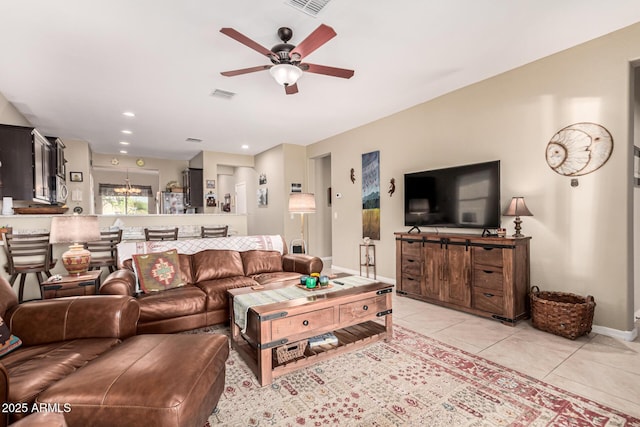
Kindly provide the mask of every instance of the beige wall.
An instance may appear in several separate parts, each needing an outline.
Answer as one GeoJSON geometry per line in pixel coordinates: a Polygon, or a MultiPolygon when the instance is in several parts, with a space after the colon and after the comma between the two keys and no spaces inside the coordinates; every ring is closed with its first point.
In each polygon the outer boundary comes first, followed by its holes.
{"type": "MultiPolygon", "coordinates": [[[[361,238],[361,154],[380,149],[381,163],[381,190],[386,190],[390,178],[396,178],[397,191],[391,198],[383,191],[381,199],[381,240],[376,242],[379,275],[392,279],[395,274],[394,231],[408,230],[403,225],[403,174],[407,172],[492,160],[501,160],[502,174],[501,200],[504,207],[514,195],[522,195],[535,216],[523,218],[523,232],[533,237],[531,249],[532,283],[544,289],[594,295],[596,301],[595,324],[623,331],[631,331],[633,327],[631,288],[632,284],[630,179],[629,108],[629,61],[640,58],[640,28],[639,24],[476,84],[308,147],[308,158],[331,152],[333,189],[345,196],[333,202],[333,261],[339,266],[355,270],[358,266],[357,245],[361,238]],[[615,141],[613,154],[606,165],[594,173],[579,178],[579,187],[571,188],[569,178],[558,175],[547,166],[544,156],[546,145],[555,132],[570,124],[584,121],[600,123],[610,131],[615,141]],[[349,168],[356,169],[356,184],[349,180],[349,168]]],[[[513,234],[513,218],[503,218],[503,225],[513,234]]]]}

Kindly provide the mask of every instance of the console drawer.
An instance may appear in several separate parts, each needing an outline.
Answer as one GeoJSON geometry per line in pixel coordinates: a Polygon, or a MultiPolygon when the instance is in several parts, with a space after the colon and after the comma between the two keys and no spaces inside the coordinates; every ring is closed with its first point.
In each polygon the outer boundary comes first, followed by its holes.
{"type": "Polygon", "coordinates": [[[402,262],[402,272],[410,275],[417,276],[422,276],[422,266],[423,264],[421,260],[414,257],[403,257],[402,262]]]}
{"type": "Polygon", "coordinates": [[[503,274],[501,268],[489,267],[483,268],[478,265],[474,271],[474,275],[473,282],[474,287],[478,287],[495,290],[502,292],[503,290],[503,274]]]}
{"type": "Polygon", "coordinates": [[[402,256],[406,255],[415,258],[420,258],[422,253],[422,240],[402,240],[402,256]]]}
{"type": "Polygon", "coordinates": [[[503,266],[503,248],[496,248],[474,247],[473,251],[474,263],[479,264],[499,267],[503,266]]]}
{"type": "Polygon", "coordinates": [[[473,292],[473,308],[484,311],[499,315],[502,315],[504,310],[504,301],[503,294],[494,290],[474,287],[473,292]]]}
{"type": "Polygon", "coordinates": [[[342,326],[353,323],[361,323],[366,320],[371,319],[375,319],[377,313],[387,310],[386,300],[386,296],[381,295],[345,304],[341,304],[339,308],[340,324],[342,326]]]}
{"type": "Polygon", "coordinates": [[[406,274],[402,274],[402,288],[401,290],[407,293],[413,294],[417,294],[417,295],[421,294],[421,280],[419,276],[417,276],[406,274]]]}
{"type": "Polygon", "coordinates": [[[298,334],[325,328],[335,324],[334,313],[335,312],[333,307],[323,309],[298,315],[272,320],[271,325],[272,340],[277,340],[283,338],[289,338],[298,334]]]}

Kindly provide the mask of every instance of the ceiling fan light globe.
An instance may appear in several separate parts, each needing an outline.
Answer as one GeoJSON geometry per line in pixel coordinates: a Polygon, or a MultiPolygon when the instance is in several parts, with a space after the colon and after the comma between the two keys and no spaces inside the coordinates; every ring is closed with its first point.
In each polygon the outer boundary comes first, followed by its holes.
{"type": "Polygon", "coordinates": [[[277,83],[283,86],[288,86],[296,84],[297,80],[302,76],[303,72],[300,68],[291,64],[279,64],[270,68],[270,72],[273,77],[277,83]]]}

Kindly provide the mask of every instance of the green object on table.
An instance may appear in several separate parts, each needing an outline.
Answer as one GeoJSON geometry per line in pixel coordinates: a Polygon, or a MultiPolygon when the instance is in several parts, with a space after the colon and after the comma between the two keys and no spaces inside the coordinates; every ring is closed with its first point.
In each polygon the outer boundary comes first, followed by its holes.
{"type": "Polygon", "coordinates": [[[316,286],[316,279],[313,277],[308,277],[305,284],[306,288],[315,288],[316,286]]]}

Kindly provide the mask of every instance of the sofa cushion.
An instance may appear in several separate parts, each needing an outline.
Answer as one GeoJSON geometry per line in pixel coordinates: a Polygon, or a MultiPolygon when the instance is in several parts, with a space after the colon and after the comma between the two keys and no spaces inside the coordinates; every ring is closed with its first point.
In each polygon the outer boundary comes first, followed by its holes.
{"type": "Polygon", "coordinates": [[[207,311],[219,310],[228,308],[228,296],[226,292],[229,289],[259,285],[256,281],[248,277],[240,275],[238,276],[205,281],[197,283],[195,286],[199,287],[206,295],[206,305],[207,311]]]}
{"type": "Polygon", "coordinates": [[[155,292],[138,296],[138,302],[140,306],[140,317],[139,322],[147,322],[190,315],[197,313],[203,313],[205,310],[205,305],[206,297],[204,292],[197,287],[190,285],[171,289],[161,292],[155,292]]]}
{"type": "Polygon", "coordinates": [[[203,250],[192,255],[193,274],[195,283],[211,280],[244,275],[243,264],[241,256],[239,252],[231,250],[203,250]]]}
{"type": "Polygon", "coordinates": [[[35,346],[23,347],[7,355],[2,359],[2,363],[7,370],[10,378],[9,401],[32,403],[37,395],[47,388],[85,365],[121,342],[118,338],[97,338],[93,339],[87,338],[46,344],[35,346]]]}
{"type": "Polygon", "coordinates": [[[244,274],[247,276],[269,272],[279,272],[283,271],[281,254],[277,251],[255,250],[250,250],[241,253],[244,269],[244,274]]]}
{"type": "Polygon", "coordinates": [[[133,261],[141,289],[146,293],[161,291],[178,287],[183,286],[182,276],[181,278],[179,257],[176,250],[171,250],[163,252],[133,255],[133,261]]]}
{"type": "Polygon", "coordinates": [[[0,357],[4,356],[13,350],[19,347],[23,343],[20,339],[14,335],[12,335],[9,328],[0,316],[0,357]]]}

